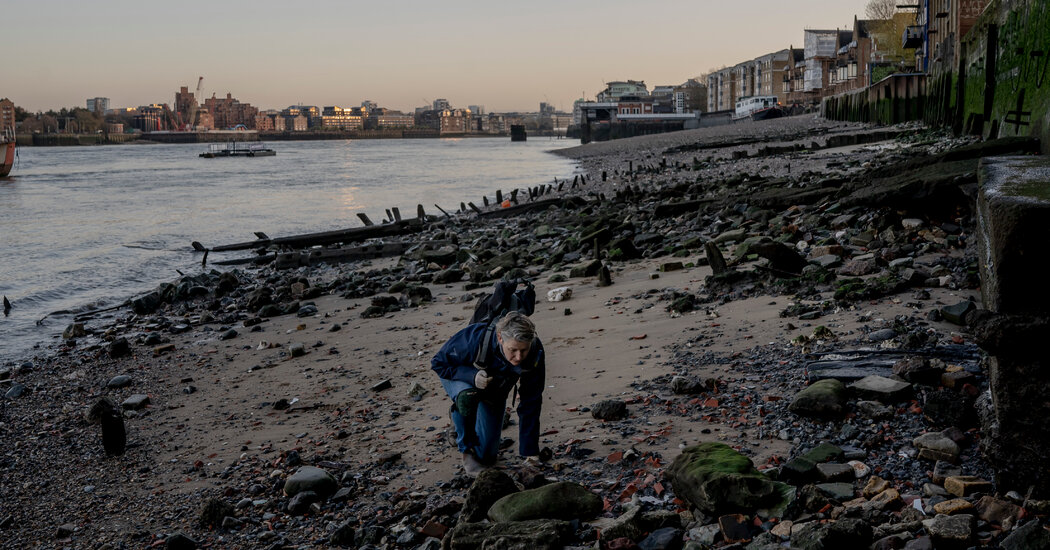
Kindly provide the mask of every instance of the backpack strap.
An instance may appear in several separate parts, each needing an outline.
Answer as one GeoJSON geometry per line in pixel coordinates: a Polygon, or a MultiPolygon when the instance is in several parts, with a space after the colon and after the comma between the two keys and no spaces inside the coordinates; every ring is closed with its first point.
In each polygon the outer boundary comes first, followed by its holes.
{"type": "Polygon", "coordinates": [[[477,348],[473,364],[477,369],[485,369],[491,352],[491,340],[496,328],[496,320],[492,320],[487,326],[483,334],[482,340],[477,348]]]}

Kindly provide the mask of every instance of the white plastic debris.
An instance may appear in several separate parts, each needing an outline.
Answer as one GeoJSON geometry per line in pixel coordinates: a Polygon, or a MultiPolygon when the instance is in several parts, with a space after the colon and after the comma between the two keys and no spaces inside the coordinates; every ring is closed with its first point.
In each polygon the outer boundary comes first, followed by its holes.
{"type": "Polygon", "coordinates": [[[550,302],[558,302],[570,299],[572,295],[572,289],[569,287],[559,287],[550,290],[547,294],[547,300],[550,302]]]}

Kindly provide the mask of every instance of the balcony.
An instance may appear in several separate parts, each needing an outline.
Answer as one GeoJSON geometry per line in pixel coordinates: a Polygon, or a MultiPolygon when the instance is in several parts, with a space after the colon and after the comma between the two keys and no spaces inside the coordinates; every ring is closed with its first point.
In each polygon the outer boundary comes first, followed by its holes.
{"type": "Polygon", "coordinates": [[[923,27],[919,26],[910,26],[905,29],[902,38],[902,47],[905,49],[914,49],[922,46],[924,39],[923,27]]]}

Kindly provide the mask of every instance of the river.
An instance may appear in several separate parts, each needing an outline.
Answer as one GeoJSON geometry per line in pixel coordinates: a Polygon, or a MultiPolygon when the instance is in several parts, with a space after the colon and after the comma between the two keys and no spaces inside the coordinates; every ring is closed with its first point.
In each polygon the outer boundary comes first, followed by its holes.
{"type": "Polygon", "coordinates": [[[200,257],[189,244],[196,239],[206,246],[253,240],[255,231],[264,231],[269,237],[361,226],[357,213],[365,213],[378,224],[389,207],[398,207],[405,217],[415,216],[417,203],[436,215],[435,203],[451,213],[465,200],[481,204],[481,196],[544,184],[571,177],[578,171],[574,162],[548,152],[579,142],[541,138],[513,144],[508,138],[280,142],[275,157],[199,159],[205,144],[20,148],[12,177],[0,180],[0,291],[14,304],[9,316],[0,317],[0,365],[27,357],[54,342],[73,315],[48,315],[59,310],[82,311],[115,305],[178,277],[178,270],[187,274],[200,272],[200,257]]]}

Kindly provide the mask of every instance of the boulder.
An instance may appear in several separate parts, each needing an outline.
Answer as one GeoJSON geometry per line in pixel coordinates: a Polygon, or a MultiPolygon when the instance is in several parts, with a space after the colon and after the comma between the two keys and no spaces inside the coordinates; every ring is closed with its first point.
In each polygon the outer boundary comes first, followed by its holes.
{"type": "Polygon", "coordinates": [[[849,389],[861,398],[877,400],[884,403],[896,403],[907,399],[911,394],[911,387],[909,383],[875,375],[870,375],[849,385],[849,389]]]}
{"type": "Polygon", "coordinates": [[[472,522],[482,521],[487,517],[489,510],[493,504],[505,496],[518,492],[518,488],[511,477],[502,470],[491,468],[479,473],[467,493],[460,516],[461,521],[472,522]]]}
{"type": "Polygon", "coordinates": [[[952,515],[937,515],[930,523],[927,528],[930,536],[937,548],[965,548],[969,546],[973,537],[973,530],[975,522],[974,516],[968,514],[952,515]]]}
{"type": "Polygon", "coordinates": [[[640,506],[632,506],[617,518],[599,518],[594,523],[595,527],[601,531],[603,539],[611,540],[618,539],[624,539],[632,541],[639,540],[643,535],[645,531],[645,527],[641,519],[642,514],[640,506]]]}
{"type": "Polygon", "coordinates": [[[1006,538],[1001,541],[1000,545],[1003,550],[1034,550],[1050,548],[1050,531],[1048,531],[1040,520],[1036,519],[1027,523],[1011,532],[1006,538]]]}
{"type": "Polygon", "coordinates": [[[794,248],[778,242],[763,242],[752,245],[749,252],[756,253],[769,261],[769,267],[777,274],[783,276],[794,276],[800,274],[808,262],[794,248]]]}
{"type": "Polygon", "coordinates": [[[782,505],[789,499],[790,487],[781,483],[773,482],[755,468],[749,459],[723,443],[708,442],[686,448],[673,462],[667,471],[676,495],[708,514],[742,512],[752,513],[759,508],[770,508],[782,505]]]}
{"type": "Polygon", "coordinates": [[[626,401],[611,399],[609,400],[604,400],[592,406],[591,411],[592,417],[599,420],[618,420],[627,416],[627,410],[626,401]]]}
{"type": "Polygon", "coordinates": [[[464,270],[452,268],[440,271],[434,274],[433,283],[436,284],[448,284],[461,281],[465,273],[464,270]]]}
{"type": "Polygon", "coordinates": [[[294,474],[288,477],[284,486],[284,490],[285,494],[291,497],[302,491],[312,491],[324,499],[333,495],[339,488],[337,481],[331,474],[320,468],[309,466],[303,466],[294,474]]]}
{"type": "Polygon", "coordinates": [[[655,530],[638,544],[639,550],[679,550],[682,546],[683,542],[682,538],[683,532],[680,528],[667,527],[655,530]]]}
{"type": "Polygon", "coordinates": [[[959,445],[949,437],[942,433],[935,433],[931,432],[919,436],[914,439],[912,443],[919,451],[919,458],[924,459],[937,461],[941,460],[955,463],[958,458],[960,451],[959,445]]]}
{"type": "Polygon", "coordinates": [[[592,261],[581,264],[574,267],[570,270],[569,277],[574,278],[589,277],[596,276],[602,267],[602,262],[599,260],[592,260],[592,261]]]}
{"type": "Polygon", "coordinates": [[[690,395],[700,393],[707,389],[701,381],[693,377],[675,376],[671,382],[671,389],[675,394],[684,395],[690,395]]]}
{"type": "Polygon", "coordinates": [[[844,414],[847,397],[845,387],[840,381],[833,379],[824,379],[814,383],[799,392],[789,406],[790,411],[801,416],[812,416],[821,417],[838,416],[844,414]]]}
{"type": "Polygon", "coordinates": [[[538,519],[556,519],[560,520],[589,519],[594,517],[603,510],[603,499],[578,483],[566,482],[558,482],[537,488],[515,493],[502,497],[492,505],[488,512],[489,518],[496,522],[524,521],[538,519]]]}

